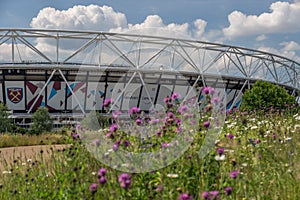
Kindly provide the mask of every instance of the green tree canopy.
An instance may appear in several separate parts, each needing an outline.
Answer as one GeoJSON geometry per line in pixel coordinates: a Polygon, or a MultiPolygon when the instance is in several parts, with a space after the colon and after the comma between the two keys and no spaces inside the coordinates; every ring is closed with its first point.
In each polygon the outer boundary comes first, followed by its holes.
{"type": "Polygon", "coordinates": [[[287,109],[287,105],[295,105],[299,104],[296,101],[295,97],[291,95],[282,87],[278,85],[273,84],[269,82],[261,81],[256,81],[252,88],[250,90],[246,90],[242,98],[242,101],[241,110],[267,109],[269,109],[272,107],[275,109],[287,109]]]}
{"type": "Polygon", "coordinates": [[[11,120],[8,118],[9,114],[8,113],[8,109],[6,105],[1,102],[0,103],[0,132],[7,132],[11,130],[12,124],[11,120]]]}
{"type": "Polygon", "coordinates": [[[32,117],[33,121],[32,127],[32,132],[36,134],[39,134],[43,132],[50,131],[52,128],[53,124],[53,120],[52,120],[47,108],[43,107],[39,107],[35,112],[32,117]]]}

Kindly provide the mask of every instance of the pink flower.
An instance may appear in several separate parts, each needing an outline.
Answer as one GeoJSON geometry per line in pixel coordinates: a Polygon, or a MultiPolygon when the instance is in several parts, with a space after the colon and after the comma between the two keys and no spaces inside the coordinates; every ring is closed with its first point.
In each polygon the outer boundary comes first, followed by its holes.
{"type": "Polygon", "coordinates": [[[141,110],[137,107],[131,107],[128,111],[128,112],[130,115],[134,114],[138,114],[140,111],[141,110]]]}
{"type": "Polygon", "coordinates": [[[104,100],[103,106],[106,108],[108,108],[112,103],[113,105],[113,99],[109,98],[108,98],[104,100]]]}
{"type": "Polygon", "coordinates": [[[171,95],[171,99],[174,100],[178,100],[180,98],[180,94],[176,93],[174,93],[171,95]]]}
{"type": "Polygon", "coordinates": [[[237,177],[240,172],[239,170],[235,170],[231,171],[229,175],[230,177],[236,179],[234,178],[238,178],[237,177]]]}

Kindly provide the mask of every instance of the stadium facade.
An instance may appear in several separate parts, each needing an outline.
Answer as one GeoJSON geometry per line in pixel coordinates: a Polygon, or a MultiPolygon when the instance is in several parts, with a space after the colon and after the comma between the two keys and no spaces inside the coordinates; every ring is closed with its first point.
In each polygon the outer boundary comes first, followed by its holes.
{"type": "Polygon", "coordinates": [[[130,105],[148,109],[150,105],[156,104],[163,101],[163,97],[174,92],[180,93],[182,97],[191,98],[191,90],[196,87],[210,86],[224,90],[227,94],[226,109],[239,107],[244,91],[258,80],[265,80],[282,86],[299,99],[300,79],[300,64],[287,58],[269,53],[240,47],[185,39],[129,34],[83,31],[22,29],[0,29],[0,101],[4,102],[12,112],[13,117],[30,115],[40,106],[46,106],[51,113],[61,116],[67,116],[72,113],[85,114],[92,110],[104,112],[103,105],[104,98],[111,98],[113,91],[119,93],[118,108],[122,110],[126,101],[130,101],[130,105]]]}

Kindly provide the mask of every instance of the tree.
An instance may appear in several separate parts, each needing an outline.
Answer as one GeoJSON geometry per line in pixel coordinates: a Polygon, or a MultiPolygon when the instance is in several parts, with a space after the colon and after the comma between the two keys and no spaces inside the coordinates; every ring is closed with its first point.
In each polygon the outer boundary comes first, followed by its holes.
{"type": "Polygon", "coordinates": [[[4,103],[0,102],[0,132],[7,132],[11,130],[12,124],[11,119],[8,118],[9,114],[8,113],[8,109],[7,107],[4,103]]]}
{"type": "Polygon", "coordinates": [[[291,106],[292,105],[298,105],[298,104],[294,96],[290,95],[284,88],[278,85],[273,84],[269,82],[261,81],[256,81],[252,88],[250,90],[246,90],[242,98],[242,101],[241,110],[267,109],[287,109],[287,105],[291,106]]]}
{"type": "Polygon", "coordinates": [[[43,132],[51,131],[53,124],[53,120],[52,120],[47,108],[43,107],[39,107],[33,115],[32,117],[33,121],[32,127],[32,132],[36,134],[39,134],[43,132]]]}

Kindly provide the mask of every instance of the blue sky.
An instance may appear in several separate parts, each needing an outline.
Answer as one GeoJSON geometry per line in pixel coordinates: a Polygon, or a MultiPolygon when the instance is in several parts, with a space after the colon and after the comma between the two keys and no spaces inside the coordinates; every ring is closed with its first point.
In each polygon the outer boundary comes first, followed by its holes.
{"type": "Polygon", "coordinates": [[[66,29],[79,29],[108,31],[115,32],[131,32],[140,29],[147,35],[147,29],[152,27],[174,31],[180,35],[186,35],[194,39],[240,46],[266,51],[285,56],[300,62],[300,23],[298,23],[300,16],[300,0],[284,0],[282,1],[266,0],[155,0],[51,0],[0,0],[0,28],[43,28],[66,29]]]}

